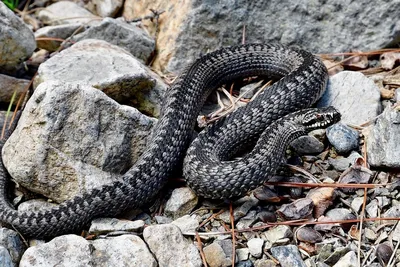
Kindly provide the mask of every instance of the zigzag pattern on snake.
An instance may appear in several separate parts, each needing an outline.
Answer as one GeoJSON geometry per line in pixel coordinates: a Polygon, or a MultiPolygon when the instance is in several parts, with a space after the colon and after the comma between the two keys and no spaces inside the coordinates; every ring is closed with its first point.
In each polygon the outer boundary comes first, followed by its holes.
{"type": "MultiPolygon", "coordinates": [[[[79,231],[89,223],[93,218],[114,216],[129,208],[139,207],[152,198],[163,187],[172,171],[177,168],[184,156],[191,140],[191,134],[201,107],[211,91],[225,82],[238,78],[253,76],[266,76],[279,80],[261,94],[256,99],[202,132],[193,144],[194,148],[202,147],[202,153],[190,147],[185,162],[189,164],[184,170],[189,184],[200,195],[215,198],[229,198],[243,194],[259,185],[275,172],[276,166],[282,162],[282,151],[294,137],[304,132],[292,126],[283,127],[285,120],[280,120],[271,126],[273,122],[289,113],[309,107],[319,98],[325,89],[327,80],[327,70],[319,59],[307,52],[297,48],[291,48],[276,44],[263,45],[257,43],[233,47],[223,48],[203,56],[185,69],[167,93],[159,121],[153,131],[152,138],[140,159],[125,173],[122,180],[96,189],[67,201],[52,209],[29,213],[17,211],[6,199],[8,174],[1,162],[0,167],[0,221],[11,225],[24,235],[45,238],[79,231]],[[202,164],[211,157],[221,161],[227,160],[240,148],[248,143],[254,143],[268,126],[274,128],[265,135],[268,141],[259,140],[252,154],[256,159],[245,157],[243,166],[235,161],[227,161],[217,168],[215,162],[202,164]],[[228,180],[224,180],[223,174],[229,174],[228,180]],[[238,170],[234,165],[248,168],[238,170]]],[[[0,148],[4,147],[1,141],[0,148]]],[[[296,116],[303,114],[299,112],[296,116]]]]}

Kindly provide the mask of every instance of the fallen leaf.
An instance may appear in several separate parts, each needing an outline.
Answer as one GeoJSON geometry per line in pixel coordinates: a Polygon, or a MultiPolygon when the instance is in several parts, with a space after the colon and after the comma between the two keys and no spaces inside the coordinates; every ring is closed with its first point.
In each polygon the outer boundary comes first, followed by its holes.
{"type": "Polygon", "coordinates": [[[343,66],[347,68],[346,69],[354,70],[358,70],[365,69],[367,68],[369,64],[368,57],[364,55],[362,56],[352,56],[347,60],[343,62],[343,66]]]}
{"type": "Polygon", "coordinates": [[[312,200],[314,204],[314,217],[317,218],[321,216],[326,210],[332,204],[335,197],[335,189],[330,187],[321,187],[319,188],[315,188],[310,190],[307,195],[306,197],[312,200]]]}
{"type": "Polygon", "coordinates": [[[329,77],[330,76],[332,76],[344,70],[343,66],[337,62],[333,60],[329,59],[323,59],[323,63],[326,67],[328,70],[329,77]]]}

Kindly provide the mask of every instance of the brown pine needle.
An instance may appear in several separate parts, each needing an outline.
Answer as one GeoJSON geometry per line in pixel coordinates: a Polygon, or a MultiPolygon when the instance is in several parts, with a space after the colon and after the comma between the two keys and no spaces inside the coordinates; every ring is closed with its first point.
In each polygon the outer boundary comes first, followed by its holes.
{"type": "Polygon", "coordinates": [[[232,244],[232,266],[234,267],[235,265],[235,247],[236,243],[235,234],[234,217],[233,212],[233,206],[231,201],[230,203],[230,218],[231,226],[232,244]]]}
{"type": "Polygon", "coordinates": [[[348,184],[340,183],[330,184],[326,183],[314,184],[305,183],[285,182],[265,182],[264,185],[270,185],[286,187],[298,187],[307,188],[307,187],[311,188],[322,187],[343,188],[374,188],[386,186],[386,184],[348,184]]]}
{"type": "Polygon", "coordinates": [[[200,234],[199,236],[198,232],[195,232],[196,239],[197,241],[197,245],[202,259],[203,265],[204,267],[208,267],[206,260],[205,254],[204,253],[202,243],[200,238],[200,234]]]}

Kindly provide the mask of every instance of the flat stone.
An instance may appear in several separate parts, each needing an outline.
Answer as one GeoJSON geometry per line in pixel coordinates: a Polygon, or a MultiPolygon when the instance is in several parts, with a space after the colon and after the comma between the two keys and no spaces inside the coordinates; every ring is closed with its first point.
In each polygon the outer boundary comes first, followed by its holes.
{"type": "Polygon", "coordinates": [[[183,188],[178,188],[174,189],[172,193],[165,206],[164,214],[175,219],[176,219],[190,213],[197,204],[198,200],[197,196],[190,188],[186,187],[181,187],[183,188]]]}
{"type": "Polygon", "coordinates": [[[0,63],[0,70],[7,71],[13,71],[26,59],[30,57],[36,48],[36,43],[34,35],[27,25],[18,17],[0,0],[0,56],[1,54],[0,63]]]}
{"type": "Polygon", "coordinates": [[[304,262],[301,257],[300,253],[296,245],[288,245],[286,246],[282,246],[272,247],[271,250],[272,255],[277,259],[282,267],[294,267],[292,266],[301,267],[306,267],[305,263],[304,262]]]}
{"type": "Polygon", "coordinates": [[[51,81],[72,82],[86,85],[90,85],[102,91],[115,100],[124,103],[132,105],[142,112],[157,117],[159,114],[161,105],[167,86],[158,76],[127,51],[122,48],[100,40],[87,39],[79,42],[52,57],[40,65],[37,76],[34,81],[35,89],[41,82],[51,81]]]}
{"type": "Polygon", "coordinates": [[[29,247],[23,255],[20,262],[20,267],[41,266],[70,266],[83,267],[90,266],[92,259],[90,256],[92,248],[90,242],[79,236],[75,235],[64,235],[55,238],[47,243],[31,247],[29,247]]]}
{"type": "Polygon", "coordinates": [[[400,110],[396,109],[386,109],[381,116],[377,119],[375,124],[372,129],[369,133],[366,142],[368,159],[368,163],[372,166],[377,167],[400,168],[400,110]]]}
{"type": "Polygon", "coordinates": [[[250,240],[247,243],[248,248],[251,255],[256,258],[260,258],[262,256],[263,252],[263,248],[264,240],[260,238],[254,238],[250,240]]]}
{"type": "Polygon", "coordinates": [[[199,221],[193,216],[188,215],[184,215],[183,217],[178,218],[171,223],[177,226],[178,226],[183,234],[188,233],[194,233],[199,226],[199,221]]]}
{"type": "Polygon", "coordinates": [[[43,9],[38,12],[38,18],[43,22],[49,25],[72,24],[78,23],[85,24],[89,24],[98,23],[99,18],[84,8],[80,6],[76,3],[68,1],[60,1],[52,4],[43,9]]]}
{"type": "Polygon", "coordinates": [[[139,237],[134,235],[121,235],[123,236],[113,237],[105,239],[97,239],[91,242],[94,248],[94,249],[91,255],[93,259],[90,266],[145,266],[154,267],[158,266],[156,261],[143,240],[139,237]]]}
{"type": "Polygon", "coordinates": [[[291,230],[289,226],[282,225],[278,225],[278,226],[272,228],[262,234],[263,240],[264,238],[266,242],[265,246],[267,250],[268,249],[272,247],[272,245],[276,244],[279,240],[294,236],[293,235],[293,233],[291,230]]]}
{"type": "Polygon", "coordinates": [[[120,105],[93,87],[61,82],[42,83],[36,90],[26,105],[17,127],[6,143],[3,150],[3,161],[11,176],[21,185],[35,192],[41,193],[57,202],[61,202],[93,188],[119,179],[122,175],[139,157],[145,147],[147,138],[156,120],[143,115],[134,108],[120,105]]]}
{"type": "Polygon", "coordinates": [[[358,266],[358,262],[356,253],[354,251],[350,251],[347,253],[341,258],[339,260],[333,267],[356,267],[358,266]]]}
{"type": "Polygon", "coordinates": [[[100,234],[119,231],[134,232],[142,232],[143,228],[144,228],[145,222],[142,220],[131,221],[127,220],[121,220],[114,218],[99,218],[92,221],[89,231],[89,233],[100,234]]]}
{"type": "Polygon", "coordinates": [[[146,227],[143,232],[144,239],[157,261],[160,267],[175,266],[189,266],[194,267],[198,266],[201,267],[202,263],[199,252],[193,242],[184,238],[180,230],[177,226],[170,224],[164,224],[162,225],[154,225],[146,227]]]}
{"type": "Polygon", "coordinates": [[[358,149],[359,143],[359,135],[357,131],[341,123],[338,123],[331,126],[326,129],[327,137],[330,143],[334,146],[336,151],[340,154],[345,154],[353,150],[358,149]]]}
{"type": "Polygon", "coordinates": [[[231,265],[231,263],[227,257],[223,249],[217,242],[213,242],[213,243],[203,248],[203,249],[205,256],[207,262],[210,267],[226,267],[231,265]]]}
{"type": "Polygon", "coordinates": [[[72,24],[65,24],[53,26],[46,26],[39,29],[35,32],[35,37],[37,40],[37,44],[38,48],[44,49],[51,52],[56,51],[60,46],[62,42],[61,41],[51,40],[53,38],[64,39],[64,40],[70,37],[76,31],[76,33],[82,32],[84,28],[82,23],[76,23],[72,24]],[[47,39],[45,40],[40,40],[40,38],[47,39]],[[80,26],[82,28],[79,30],[80,26]]]}
{"type": "Polygon", "coordinates": [[[124,21],[111,18],[105,18],[100,24],[89,28],[85,31],[74,36],[71,40],[78,41],[89,39],[94,39],[106,41],[109,43],[120,47],[131,53],[132,55],[141,60],[141,62],[146,63],[154,51],[155,47],[155,40],[149,36],[149,34],[137,25],[128,23],[124,21]]]}
{"type": "Polygon", "coordinates": [[[326,92],[324,94],[317,104],[318,107],[333,106],[338,109],[342,116],[341,118],[341,122],[346,124],[359,125],[368,122],[373,119],[379,114],[381,109],[380,98],[380,91],[373,81],[362,74],[358,72],[347,71],[343,71],[330,78],[326,92]]]}
{"type": "Polygon", "coordinates": [[[239,263],[240,261],[244,261],[248,260],[250,253],[249,248],[238,248],[240,249],[236,249],[236,253],[238,258],[239,263]]]}
{"type": "Polygon", "coordinates": [[[290,145],[298,154],[302,155],[317,154],[321,153],[324,149],[324,144],[320,142],[316,137],[310,136],[306,135],[308,136],[302,136],[293,141],[290,145]]]}
{"type": "Polygon", "coordinates": [[[364,197],[356,197],[352,200],[351,205],[352,208],[355,212],[359,212],[361,207],[362,206],[364,201],[364,197]]]}

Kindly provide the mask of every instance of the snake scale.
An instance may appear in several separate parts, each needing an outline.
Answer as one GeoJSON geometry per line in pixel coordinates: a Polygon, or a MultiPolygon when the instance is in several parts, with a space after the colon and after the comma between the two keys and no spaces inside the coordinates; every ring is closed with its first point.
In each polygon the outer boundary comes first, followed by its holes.
{"type": "Polygon", "coordinates": [[[301,110],[311,106],[325,90],[327,79],[327,70],[320,60],[308,52],[294,47],[287,47],[277,44],[249,44],[239,46],[223,48],[205,55],[183,70],[166,94],[160,118],[154,129],[145,151],[134,165],[124,174],[123,179],[101,187],[62,203],[56,207],[36,212],[19,212],[6,200],[8,175],[1,161],[0,168],[0,221],[11,226],[27,237],[49,238],[63,234],[77,232],[87,225],[93,218],[115,216],[129,208],[140,207],[156,195],[166,182],[172,171],[180,165],[187,151],[184,172],[188,185],[194,189],[198,195],[214,198],[230,198],[241,195],[261,184],[271,175],[282,162],[286,147],[295,138],[316,127],[322,127],[337,121],[338,113],[333,109],[318,110],[314,109],[301,110]],[[201,132],[188,150],[197,116],[205,100],[212,90],[228,81],[248,76],[267,76],[278,81],[264,91],[254,100],[201,132]],[[235,153],[246,145],[257,143],[251,153],[239,159],[229,160],[235,153]]]}

